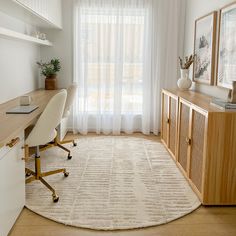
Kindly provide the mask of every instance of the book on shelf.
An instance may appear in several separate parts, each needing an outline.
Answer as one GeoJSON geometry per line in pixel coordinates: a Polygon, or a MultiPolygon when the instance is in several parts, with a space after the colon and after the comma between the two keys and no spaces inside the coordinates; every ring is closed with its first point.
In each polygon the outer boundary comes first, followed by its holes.
{"type": "Polygon", "coordinates": [[[222,110],[235,110],[236,112],[236,103],[230,103],[230,102],[215,98],[213,98],[211,102],[211,106],[212,105],[222,110]]]}

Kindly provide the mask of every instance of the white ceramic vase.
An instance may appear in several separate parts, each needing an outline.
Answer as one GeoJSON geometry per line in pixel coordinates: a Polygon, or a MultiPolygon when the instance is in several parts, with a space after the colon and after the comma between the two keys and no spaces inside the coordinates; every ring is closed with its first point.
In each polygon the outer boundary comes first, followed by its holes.
{"type": "Polygon", "coordinates": [[[187,90],[191,87],[192,83],[192,82],[189,78],[189,69],[181,69],[181,77],[177,82],[177,86],[178,84],[179,89],[183,90],[187,90]]]}

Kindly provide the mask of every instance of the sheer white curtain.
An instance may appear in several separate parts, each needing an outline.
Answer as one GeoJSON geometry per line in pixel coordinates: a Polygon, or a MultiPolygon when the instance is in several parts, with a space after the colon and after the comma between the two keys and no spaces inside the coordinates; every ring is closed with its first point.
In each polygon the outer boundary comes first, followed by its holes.
{"type": "Polygon", "coordinates": [[[162,86],[175,86],[177,75],[177,59],[180,52],[181,33],[181,16],[183,18],[184,0],[76,0],[74,10],[74,81],[78,83],[79,88],[75,106],[73,111],[74,131],[84,134],[89,132],[118,134],[122,131],[129,133],[140,131],[147,135],[151,132],[158,133],[160,121],[160,93],[162,86]]]}

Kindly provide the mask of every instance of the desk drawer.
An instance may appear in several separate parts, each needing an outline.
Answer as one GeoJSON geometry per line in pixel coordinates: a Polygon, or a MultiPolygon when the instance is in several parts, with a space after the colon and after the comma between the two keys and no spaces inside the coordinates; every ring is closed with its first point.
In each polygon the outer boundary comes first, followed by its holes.
{"type": "Polygon", "coordinates": [[[24,171],[25,167],[25,164],[22,158],[24,154],[22,148],[24,144],[23,134],[20,134],[17,140],[11,144],[0,149],[0,236],[6,236],[14,224],[23,207],[25,203],[25,175],[24,171]]]}
{"type": "Polygon", "coordinates": [[[4,147],[0,148],[0,160],[3,159],[6,154],[10,151],[19,143],[21,143],[23,147],[24,143],[23,144],[24,140],[24,133],[22,133],[20,134],[15,138],[14,139],[9,141],[8,144],[7,143],[4,147]]]}

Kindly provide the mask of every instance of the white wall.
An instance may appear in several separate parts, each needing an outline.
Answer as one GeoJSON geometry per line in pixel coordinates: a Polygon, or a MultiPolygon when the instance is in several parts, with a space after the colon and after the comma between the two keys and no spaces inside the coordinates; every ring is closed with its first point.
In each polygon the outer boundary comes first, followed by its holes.
{"type": "MultiPolygon", "coordinates": [[[[187,55],[193,53],[194,47],[194,27],[195,19],[196,19],[211,12],[220,8],[234,1],[232,0],[187,0],[186,15],[185,36],[185,54],[187,55]]],[[[226,89],[219,88],[215,86],[210,86],[199,84],[194,83],[193,85],[193,89],[202,92],[206,94],[224,99],[227,98],[228,90],[226,89]]],[[[192,74],[191,72],[190,75],[192,74]]]]}
{"type": "MultiPolygon", "coordinates": [[[[5,39],[0,37],[0,104],[6,101],[14,98],[36,89],[38,85],[38,69],[35,63],[40,58],[40,54],[39,47],[32,44],[26,42],[9,39],[5,39]]],[[[34,28],[20,21],[1,12],[0,13],[0,26],[14,30],[23,33],[31,33],[34,29],[34,28]]]]}
{"type": "MultiPolygon", "coordinates": [[[[68,1],[64,0],[62,3],[62,30],[45,30],[46,33],[49,40],[53,42],[53,47],[47,48],[41,48],[41,59],[44,61],[48,61],[52,58],[60,58],[62,68],[58,75],[58,88],[65,88],[69,86],[72,82],[73,78],[73,12],[72,7],[73,1],[68,1]]],[[[41,87],[44,86],[42,82],[41,87]]]]}
{"type": "MultiPolygon", "coordinates": [[[[69,0],[62,0],[62,30],[45,30],[48,39],[53,42],[53,47],[47,48],[41,48],[41,57],[42,61],[48,61],[54,58],[59,58],[61,62],[61,70],[58,74],[58,88],[67,88],[72,83],[73,79],[73,1],[69,0]]],[[[72,130],[72,117],[70,117],[68,123],[68,128],[72,130]]],[[[43,85],[44,77],[41,80],[40,88],[44,88],[44,83],[43,85]]]]}

